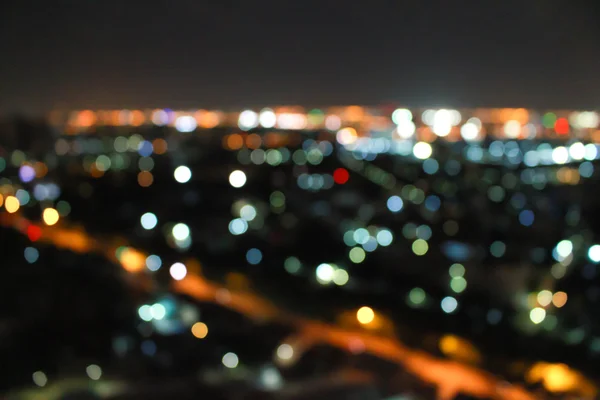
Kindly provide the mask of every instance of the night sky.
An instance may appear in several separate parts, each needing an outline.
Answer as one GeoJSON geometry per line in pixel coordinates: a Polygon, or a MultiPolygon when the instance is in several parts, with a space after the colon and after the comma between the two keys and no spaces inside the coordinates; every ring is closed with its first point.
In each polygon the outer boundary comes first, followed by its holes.
{"type": "Polygon", "coordinates": [[[236,1],[232,0],[5,0],[0,5],[0,112],[15,111],[38,113],[57,107],[82,108],[210,107],[234,108],[286,104],[321,106],[332,104],[374,104],[397,101],[409,106],[508,106],[583,108],[600,108],[600,1],[552,0],[459,1],[325,0],[236,1]]]}

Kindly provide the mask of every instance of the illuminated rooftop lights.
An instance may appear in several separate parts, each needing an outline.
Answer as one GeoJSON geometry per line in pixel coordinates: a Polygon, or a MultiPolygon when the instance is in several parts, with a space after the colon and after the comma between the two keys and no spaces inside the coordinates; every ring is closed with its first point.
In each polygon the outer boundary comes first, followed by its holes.
{"type": "Polygon", "coordinates": [[[319,282],[319,283],[326,284],[330,283],[333,279],[335,270],[334,269],[331,265],[326,263],[322,263],[317,267],[315,271],[316,277],[319,282]]]}
{"type": "Polygon", "coordinates": [[[546,316],[546,310],[540,307],[535,307],[537,308],[533,308],[530,312],[530,320],[535,324],[539,324],[545,320],[546,316]]]}
{"type": "Polygon", "coordinates": [[[39,387],[43,387],[47,384],[48,380],[46,374],[41,371],[37,371],[32,374],[32,379],[35,385],[39,387]]]}
{"type": "Polygon", "coordinates": [[[443,137],[447,136],[451,131],[454,120],[453,113],[449,110],[442,109],[435,112],[433,120],[433,124],[432,129],[434,133],[438,136],[443,137]]]}
{"type": "Polygon", "coordinates": [[[98,380],[101,378],[102,374],[102,370],[99,366],[95,364],[91,364],[86,367],[86,373],[90,379],[94,380],[98,380]]]}
{"type": "Polygon", "coordinates": [[[521,126],[520,122],[515,120],[510,120],[505,123],[504,127],[504,131],[505,135],[509,138],[516,138],[520,135],[522,127],[521,126]]]}
{"type": "Polygon", "coordinates": [[[336,135],[336,139],[339,144],[344,145],[348,145],[352,144],[357,141],[358,135],[355,129],[350,127],[348,127],[339,130],[336,135]]]}
{"type": "Polygon", "coordinates": [[[235,188],[240,188],[244,186],[247,180],[246,175],[243,171],[239,170],[234,170],[229,176],[229,183],[235,188]]]}
{"type": "Polygon", "coordinates": [[[18,199],[14,196],[7,196],[5,200],[4,201],[4,206],[7,212],[10,213],[14,213],[18,211],[20,207],[20,203],[18,199]]]}
{"type": "Polygon", "coordinates": [[[175,169],[174,173],[174,177],[176,181],[180,183],[184,183],[188,182],[191,178],[192,174],[191,170],[186,166],[180,166],[175,169]]]}
{"type": "Polygon", "coordinates": [[[370,323],[374,320],[375,316],[374,312],[371,308],[367,306],[363,306],[357,311],[356,316],[357,319],[360,324],[366,325],[370,323]]]}
{"type": "Polygon", "coordinates": [[[425,142],[418,142],[414,145],[413,149],[413,153],[416,158],[423,160],[429,158],[432,154],[432,148],[430,144],[425,142]]]}
{"type": "Polygon", "coordinates": [[[272,128],[276,125],[277,117],[273,110],[272,110],[268,108],[264,108],[260,113],[259,118],[259,122],[262,127],[267,128],[272,128]]]}
{"type": "Polygon", "coordinates": [[[402,122],[408,121],[412,121],[413,117],[412,113],[410,110],[402,108],[398,108],[400,109],[397,109],[392,113],[391,118],[394,123],[398,125],[402,122]]]}
{"type": "Polygon", "coordinates": [[[238,120],[238,126],[243,130],[249,130],[254,128],[258,126],[259,120],[257,113],[251,110],[245,110],[240,113],[238,120]]]}
{"type": "Polygon", "coordinates": [[[279,346],[278,347],[276,351],[277,357],[281,360],[286,361],[291,360],[294,354],[294,350],[292,346],[286,343],[284,343],[279,346]]]}
{"type": "Polygon", "coordinates": [[[182,241],[187,239],[190,235],[190,230],[188,226],[186,224],[182,223],[178,223],[172,227],[172,236],[177,240],[182,241]]]}
{"type": "Polygon", "coordinates": [[[184,279],[187,274],[187,269],[185,265],[179,262],[175,263],[171,266],[169,271],[172,278],[176,280],[180,280],[184,279]]]}
{"type": "Polygon", "coordinates": [[[145,230],[150,230],[157,226],[158,221],[156,215],[150,212],[146,212],[148,213],[143,214],[140,219],[140,222],[142,226],[145,230]]]}
{"type": "Polygon", "coordinates": [[[47,208],[43,211],[43,215],[42,215],[44,223],[49,226],[55,225],[59,220],[60,216],[57,210],[53,208],[47,208]]]}
{"type": "Polygon", "coordinates": [[[207,336],[208,332],[208,328],[206,324],[202,322],[197,322],[192,326],[191,331],[193,336],[199,339],[203,339],[207,336]]]}
{"type": "Polygon", "coordinates": [[[454,312],[457,308],[458,304],[457,300],[454,297],[448,296],[444,298],[443,298],[441,302],[441,307],[444,312],[449,314],[454,312]]]}
{"type": "Polygon", "coordinates": [[[192,116],[186,115],[182,115],[184,116],[179,116],[175,121],[175,127],[177,131],[184,133],[188,133],[194,131],[197,127],[197,123],[196,119],[192,116]]]}
{"type": "Polygon", "coordinates": [[[239,362],[238,356],[234,353],[232,352],[228,352],[223,356],[222,360],[222,364],[226,367],[230,369],[236,368],[238,366],[239,362]]]}
{"type": "Polygon", "coordinates": [[[154,124],[158,126],[163,126],[168,124],[169,120],[169,115],[165,110],[159,109],[158,110],[154,110],[152,114],[151,119],[154,124]]]}
{"type": "Polygon", "coordinates": [[[589,247],[588,252],[588,257],[592,262],[596,263],[600,263],[600,245],[596,244],[589,247]]]}
{"type": "Polygon", "coordinates": [[[537,301],[542,307],[546,307],[547,306],[552,302],[553,294],[548,290],[541,290],[537,295],[537,301]]]}

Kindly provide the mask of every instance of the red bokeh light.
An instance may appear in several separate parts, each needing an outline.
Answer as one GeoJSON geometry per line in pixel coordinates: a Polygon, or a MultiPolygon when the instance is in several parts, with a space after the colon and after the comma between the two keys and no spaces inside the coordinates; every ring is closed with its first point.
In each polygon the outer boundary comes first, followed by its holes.
{"type": "Polygon", "coordinates": [[[339,168],[334,171],[333,176],[335,183],[340,184],[345,184],[349,179],[349,174],[347,170],[343,168],[339,168]]]}
{"type": "Polygon", "coordinates": [[[40,227],[34,225],[30,225],[27,229],[27,235],[29,239],[33,242],[34,242],[40,239],[42,235],[42,231],[40,227]]]}
{"type": "Polygon", "coordinates": [[[568,134],[569,132],[569,123],[567,119],[565,118],[560,118],[556,121],[555,125],[555,129],[556,133],[561,134],[568,134]]]}

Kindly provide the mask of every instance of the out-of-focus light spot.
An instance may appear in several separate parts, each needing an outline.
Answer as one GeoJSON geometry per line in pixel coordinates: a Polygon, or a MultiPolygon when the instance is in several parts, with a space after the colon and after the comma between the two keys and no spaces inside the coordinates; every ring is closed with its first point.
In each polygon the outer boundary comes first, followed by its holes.
{"type": "Polygon", "coordinates": [[[157,109],[159,110],[154,110],[152,114],[151,119],[154,124],[158,126],[163,126],[168,124],[169,122],[169,115],[165,110],[157,109]]]}
{"type": "Polygon", "coordinates": [[[520,122],[515,120],[510,120],[505,123],[504,128],[504,132],[507,137],[512,138],[516,138],[520,135],[522,127],[521,126],[520,122]]]}
{"type": "Polygon", "coordinates": [[[357,311],[356,317],[359,323],[366,325],[370,323],[374,320],[375,316],[375,313],[370,307],[364,306],[357,311]]]}
{"type": "Polygon", "coordinates": [[[162,304],[158,303],[157,303],[153,305],[152,305],[150,310],[152,317],[153,318],[157,320],[162,320],[166,315],[166,309],[162,304]]]}
{"type": "Polygon", "coordinates": [[[392,243],[393,239],[393,235],[390,230],[385,229],[381,229],[377,234],[376,239],[379,245],[384,246],[388,246],[392,243]]]}
{"type": "Polygon", "coordinates": [[[47,208],[43,211],[43,215],[42,215],[44,223],[49,226],[55,225],[59,220],[60,216],[57,210],[53,208],[47,208]]]}
{"type": "Polygon", "coordinates": [[[357,264],[362,262],[365,260],[366,254],[364,250],[362,248],[358,247],[353,247],[349,252],[349,257],[352,262],[357,264]]]}
{"type": "Polygon", "coordinates": [[[334,171],[333,176],[334,182],[338,184],[343,184],[347,183],[349,179],[349,175],[348,171],[344,168],[338,168],[334,171]]]}
{"type": "Polygon", "coordinates": [[[256,112],[249,110],[245,110],[240,113],[238,120],[238,126],[243,130],[249,130],[257,127],[259,122],[259,118],[256,112]]]}
{"type": "Polygon", "coordinates": [[[152,317],[151,306],[147,305],[143,305],[139,307],[138,312],[139,317],[144,321],[148,322],[152,320],[152,317]]]}
{"type": "Polygon", "coordinates": [[[487,316],[487,321],[492,325],[496,325],[501,321],[502,317],[502,313],[500,310],[496,309],[492,309],[488,311],[487,316]]]}
{"type": "Polygon", "coordinates": [[[300,260],[298,260],[298,258],[291,256],[293,257],[288,257],[284,262],[284,267],[287,272],[292,274],[296,274],[297,273],[301,270],[302,266],[300,260]]]}
{"type": "Polygon", "coordinates": [[[559,146],[552,150],[552,159],[554,163],[559,164],[565,164],[569,159],[569,152],[566,147],[562,146],[559,146]]]}
{"type": "Polygon", "coordinates": [[[458,304],[457,300],[454,297],[448,296],[444,298],[443,298],[441,302],[441,306],[442,310],[446,313],[453,313],[457,308],[458,304]]]}
{"type": "Polygon", "coordinates": [[[413,149],[413,153],[416,158],[424,160],[430,157],[432,153],[432,148],[430,144],[425,142],[419,142],[414,145],[413,149]]]}
{"type": "Polygon", "coordinates": [[[288,361],[288,360],[292,359],[293,355],[294,355],[294,351],[292,346],[286,343],[283,343],[278,347],[276,352],[277,356],[280,360],[288,361]]]}
{"type": "Polygon", "coordinates": [[[263,257],[262,253],[259,249],[253,248],[248,250],[246,254],[246,258],[247,262],[253,265],[256,265],[260,263],[263,257]]]}
{"type": "Polygon", "coordinates": [[[180,280],[184,279],[187,274],[187,269],[185,265],[181,263],[177,262],[178,263],[175,263],[171,266],[169,271],[172,278],[176,280],[180,280]]]}
{"type": "Polygon", "coordinates": [[[162,261],[160,257],[156,255],[151,255],[146,258],[146,265],[149,270],[154,272],[155,271],[159,270],[162,265],[162,261]]]}
{"type": "Polygon", "coordinates": [[[566,293],[562,291],[559,291],[554,294],[552,298],[552,302],[556,308],[562,308],[566,303],[568,299],[568,297],[566,293]]]}
{"type": "Polygon", "coordinates": [[[177,240],[182,241],[186,239],[190,236],[190,230],[188,226],[183,223],[179,223],[172,227],[172,236],[177,240]]]}
{"type": "Polygon", "coordinates": [[[396,131],[395,129],[395,131],[400,138],[406,139],[411,138],[414,134],[416,130],[416,126],[415,126],[414,122],[413,122],[409,120],[402,120],[397,123],[396,131]]]}
{"type": "Polygon", "coordinates": [[[156,215],[150,212],[147,212],[141,216],[140,221],[141,224],[144,229],[149,230],[153,229],[157,225],[158,221],[156,215]]]}
{"type": "Polygon", "coordinates": [[[90,379],[94,380],[98,380],[102,377],[102,372],[101,368],[97,365],[93,364],[86,366],[86,373],[90,379]]]}
{"type": "Polygon", "coordinates": [[[234,170],[229,176],[229,181],[231,185],[235,188],[240,188],[244,186],[247,180],[246,175],[243,171],[239,170],[234,170]]]}
{"type": "Polygon", "coordinates": [[[223,356],[222,360],[222,364],[226,367],[232,369],[237,367],[239,362],[238,356],[235,353],[229,352],[223,356]]]}
{"type": "Polygon", "coordinates": [[[453,115],[451,111],[443,109],[436,111],[433,120],[433,125],[432,129],[435,134],[441,137],[447,136],[450,132],[452,128],[453,122],[453,115]]]}
{"type": "Polygon", "coordinates": [[[325,120],[325,127],[330,131],[334,131],[338,130],[341,126],[341,118],[336,115],[328,115],[325,120]]]}
{"type": "Polygon", "coordinates": [[[35,385],[39,387],[43,387],[47,384],[48,380],[47,377],[44,372],[40,371],[37,371],[33,373],[32,378],[35,385]]]}
{"type": "Polygon", "coordinates": [[[236,235],[240,235],[246,232],[248,228],[248,225],[247,221],[241,218],[237,218],[230,221],[229,226],[229,230],[231,234],[236,235]]]}
{"type": "Polygon", "coordinates": [[[419,256],[424,256],[427,252],[429,247],[427,241],[426,241],[422,239],[418,239],[414,241],[412,245],[412,249],[413,253],[419,256]]]}
{"type": "Polygon", "coordinates": [[[529,210],[522,210],[519,215],[519,220],[522,225],[526,226],[530,226],[533,224],[534,220],[534,215],[533,211],[529,210]]]}
{"type": "Polygon", "coordinates": [[[348,283],[349,279],[349,275],[347,271],[343,269],[339,268],[340,269],[335,270],[333,276],[333,281],[336,285],[341,286],[342,286],[348,283]]]}
{"type": "Polygon", "coordinates": [[[408,298],[411,304],[415,306],[419,306],[423,304],[425,302],[426,296],[426,295],[423,289],[416,287],[418,288],[413,288],[409,293],[408,298]]]}
{"type": "Polygon", "coordinates": [[[26,260],[29,264],[33,264],[34,263],[38,260],[39,256],[39,252],[36,248],[32,247],[26,247],[24,251],[24,256],[26,260]]]}
{"type": "Polygon", "coordinates": [[[255,207],[251,205],[248,204],[243,206],[240,210],[240,217],[246,221],[250,221],[254,220],[257,215],[257,212],[255,207]]]}
{"type": "Polygon", "coordinates": [[[584,157],[586,160],[591,161],[595,160],[598,154],[598,150],[595,144],[591,143],[589,143],[585,145],[585,153],[584,157]]]}
{"type": "Polygon", "coordinates": [[[389,197],[387,201],[387,206],[389,210],[393,212],[397,212],[401,211],[403,207],[403,202],[402,200],[399,196],[396,195],[389,197]]]}
{"type": "Polygon", "coordinates": [[[28,182],[32,181],[35,177],[35,171],[33,167],[29,165],[22,165],[19,170],[19,177],[22,182],[28,182]]]}
{"type": "Polygon", "coordinates": [[[585,146],[584,144],[580,142],[576,142],[569,146],[569,153],[571,157],[575,160],[582,160],[585,156],[585,146]]]}
{"type": "Polygon", "coordinates": [[[481,121],[477,120],[480,123],[476,124],[475,118],[470,118],[461,128],[460,133],[464,140],[468,141],[472,141],[478,139],[481,127],[481,121]]]}
{"type": "Polygon", "coordinates": [[[546,317],[546,310],[540,307],[536,307],[530,311],[530,320],[535,324],[540,324],[546,317]]]}
{"type": "Polygon", "coordinates": [[[588,250],[588,257],[592,262],[596,263],[600,263],[600,245],[596,244],[591,246],[588,250]]]}
{"type": "Polygon", "coordinates": [[[505,253],[506,249],[506,245],[504,242],[500,241],[496,241],[492,243],[490,247],[490,251],[491,255],[497,258],[498,258],[502,257],[505,253]]]}
{"type": "Polygon", "coordinates": [[[555,250],[558,257],[557,261],[561,261],[563,260],[571,254],[573,250],[573,243],[569,240],[562,240],[556,245],[555,250]]]}
{"type": "Polygon", "coordinates": [[[321,283],[325,284],[329,283],[333,280],[334,274],[334,269],[331,265],[326,263],[322,263],[316,268],[315,272],[317,280],[321,283]]]}
{"type": "Polygon", "coordinates": [[[152,173],[148,171],[141,171],[138,175],[138,184],[142,187],[148,187],[152,185],[154,179],[152,173]]]}
{"type": "Polygon", "coordinates": [[[193,336],[199,339],[203,339],[207,336],[208,332],[208,328],[206,324],[202,322],[197,322],[192,326],[191,331],[193,336]]]}
{"type": "Polygon", "coordinates": [[[407,109],[399,108],[394,111],[391,116],[392,121],[396,124],[400,124],[401,122],[408,121],[412,121],[413,117],[411,111],[407,109]]]}
{"type": "Polygon", "coordinates": [[[461,264],[457,263],[450,265],[449,271],[449,275],[453,278],[459,277],[463,277],[465,273],[465,267],[461,264]]]}
{"type": "Polygon", "coordinates": [[[456,293],[461,293],[465,290],[467,286],[467,282],[464,278],[459,276],[460,277],[455,277],[451,279],[450,286],[452,290],[456,293]]]}
{"type": "Polygon", "coordinates": [[[191,170],[186,166],[180,166],[175,169],[174,173],[174,177],[176,181],[180,183],[184,183],[188,182],[191,178],[192,174],[191,170]]]}
{"type": "Polygon", "coordinates": [[[336,140],[342,145],[349,145],[355,142],[356,142],[358,136],[356,131],[354,128],[348,127],[339,130],[336,135],[336,140]]]}
{"type": "Polygon", "coordinates": [[[7,212],[10,213],[14,213],[18,211],[20,207],[20,204],[18,199],[14,196],[7,196],[4,202],[4,206],[7,212]]]}
{"type": "Polygon", "coordinates": [[[259,118],[259,122],[262,127],[267,128],[271,128],[275,126],[277,119],[276,115],[273,111],[273,110],[266,108],[268,109],[263,109],[260,113],[259,118]]]}
{"type": "Polygon", "coordinates": [[[541,290],[537,295],[537,301],[542,307],[546,307],[547,306],[552,302],[553,294],[548,290],[541,290]]]}
{"type": "Polygon", "coordinates": [[[565,118],[560,118],[556,120],[554,127],[556,133],[563,135],[569,133],[569,123],[567,119],[565,118]]]}
{"type": "Polygon", "coordinates": [[[34,242],[40,239],[42,235],[42,231],[40,227],[33,225],[29,225],[27,229],[27,235],[29,239],[33,242],[34,242]]]}
{"type": "Polygon", "coordinates": [[[175,123],[175,127],[177,131],[184,133],[188,133],[194,131],[197,127],[197,122],[196,120],[193,116],[185,115],[184,116],[180,116],[176,119],[175,123]]]}
{"type": "Polygon", "coordinates": [[[27,205],[31,199],[31,198],[28,191],[22,189],[18,189],[15,194],[15,196],[19,201],[20,205],[23,206],[27,205]]]}
{"type": "Polygon", "coordinates": [[[439,163],[434,159],[430,158],[423,161],[423,169],[427,174],[432,175],[436,173],[439,169],[439,163]]]}

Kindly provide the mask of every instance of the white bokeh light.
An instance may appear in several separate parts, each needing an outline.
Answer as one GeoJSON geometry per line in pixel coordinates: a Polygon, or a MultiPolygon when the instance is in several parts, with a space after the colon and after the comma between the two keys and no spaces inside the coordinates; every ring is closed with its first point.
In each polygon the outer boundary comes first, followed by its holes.
{"type": "Polygon", "coordinates": [[[154,213],[149,212],[144,214],[143,214],[140,219],[141,224],[144,229],[149,230],[153,229],[157,224],[158,220],[154,213]]]}
{"type": "Polygon", "coordinates": [[[413,153],[416,158],[424,160],[430,157],[432,153],[432,148],[430,144],[425,142],[419,142],[414,145],[413,149],[413,153]]]}
{"type": "Polygon", "coordinates": [[[231,185],[232,186],[236,188],[240,188],[244,186],[247,180],[246,175],[243,171],[239,170],[234,170],[229,176],[229,181],[231,185]]]}
{"type": "Polygon", "coordinates": [[[254,128],[258,126],[259,120],[257,113],[251,110],[246,110],[241,112],[239,116],[238,123],[240,129],[245,130],[249,130],[254,128]]]}
{"type": "Polygon", "coordinates": [[[190,230],[188,226],[186,224],[182,223],[177,223],[179,224],[174,225],[172,229],[172,234],[175,239],[180,241],[185,240],[190,236],[190,230]]]}
{"type": "Polygon", "coordinates": [[[267,108],[262,110],[259,116],[259,122],[262,127],[267,128],[271,128],[275,126],[277,119],[276,115],[273,110],[267,108]]]}
{"type": "Polygon", "coordinates": [[[188,182],[191,178],[192,174],[190,169],[186,166],[180,166],[175,169],[174,173],[174,177],[176,181],[180,183],[184,183],[188,182]]]}
{"type": "Polygon", "coordinates": [[[172,278],[176,280],[180,280],[184,279],[187,274],[187,269],[185,265],[181,263],[177,262],[178,263],[175,263],[171,266],[169,271],[172,278]]]}
{"type": "Polygon", "coordinates": [[[237,367],[239,362],[238,356],[235,353],[229,352],[223,356],[222,361],[223,365],[228,368],[232,369],[237,367]]]}
{"type": "Polygon", "coordinates": [[[175,123],[175,127],[177,131],[184,133],[188,133],[194,131],[197,127],[197,123],[194,117],[192,116],[186,115],[184,116],[180,116],[176,119],[175,123]]]}

